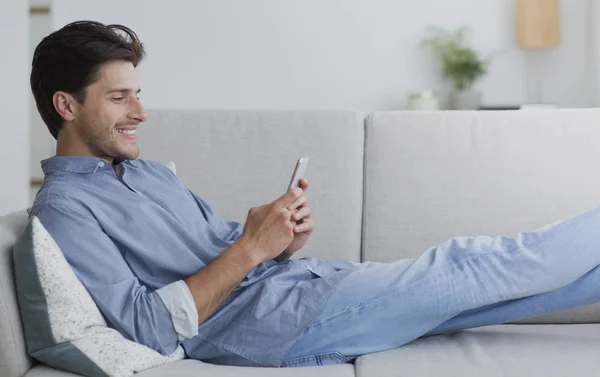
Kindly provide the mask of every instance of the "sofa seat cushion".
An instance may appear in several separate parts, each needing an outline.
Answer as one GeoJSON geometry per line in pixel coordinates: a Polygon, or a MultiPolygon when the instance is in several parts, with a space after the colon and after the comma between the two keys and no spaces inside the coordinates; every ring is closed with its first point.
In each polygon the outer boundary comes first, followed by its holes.
{"type": "MultiPolygon", "coordinates": [[[[139,377],[200,377],[204,376],[217,377],[228,377],[232,376],[241,377],[351,377],[355,375],[354,370],[354,366],[350,364],[292,368],[267,368],[221,366],[204,363],[200,361],[188,359],[172,363],[144,371],[134,376],[139,377]]],[[[38,365],[29,371],[24,377],[79,377],[79,375],[74,374],[57,370],[44,365],[38,365]]]]}
{"type": "Polygon", "coordinates": [[[527,377],[536,376],[553,377],[576,376],[580,377],[597,376],[600,365],[600,324],[584,324],[534,325],[503,325],[482,327],[454,333],[421,338],[397,349],[359,357],[356,361],[356,372],[358,377],[369,376],[454,377],[501,376],[506,377],[527,377]]]}

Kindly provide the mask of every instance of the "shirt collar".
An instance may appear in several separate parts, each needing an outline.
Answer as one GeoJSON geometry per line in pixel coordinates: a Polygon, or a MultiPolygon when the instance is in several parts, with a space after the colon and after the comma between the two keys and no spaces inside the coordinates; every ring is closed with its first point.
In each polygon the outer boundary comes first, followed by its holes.
{"type": "MultiPolygon", "coordinates": [[[[42,170],[45,175],[57,171],[85,174],[93,173],[99,170],[112,170],[111,164],[106,160],[101,158],[88,156],[55,156],[42,160],[41,163],[42,170]]],[[[121,163],[132,166],[136,165],[129,160],[126,160],[121,163]]]]}

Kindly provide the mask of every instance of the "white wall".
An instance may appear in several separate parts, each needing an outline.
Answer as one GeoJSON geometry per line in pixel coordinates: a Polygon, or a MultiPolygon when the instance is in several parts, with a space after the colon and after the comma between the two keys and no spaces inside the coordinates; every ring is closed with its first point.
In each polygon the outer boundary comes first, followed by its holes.
{"type": "MultiPolygon", "coordinates": [[[[151,108],[218,108],[237,109],[254,108],[285,109],[341,108],[370,111],[404,108],[406,94],[428,88],[443,92],[449,87],[441,81],[438,64],[433,56],[418,46],[428,24],[454,28],[467,23],[473,30],[473,45],[484,53],[500,51],[490,68],[489,75],[479,83],[486,104],[509,104],[533,101],[527,75],[531,70],[530,57],[516,46],[514,0],[326,0],[281,1],[277,0],[206,0],[157,2],[108,0],[100,1],[57,0],[53,6],[54,29],[77,19],[93,19],[108,23],[122,23],[134,29],[145,43],[149,57],[140,68],[144,103],[151,108]]],[[[585,54],[585,22],[589,0],[563,0],[563,46],[547,53],[554,59],[544,65],[543,99],[565,106],[583,106],[588,104],[584,62],[585,54]]]]}
{"type": "Polygon", "coordinates": [[[0,60],[0,113],[2,118],[0,122],[0,160],[3,168],[0,183],[0,214],[25,209],[29,201],[29,143],[28,72],[28,18],[29,6],[27,2],[19,0],[2,0],[0,4],[0,46],[11,53],[4,54],[0,60]]]}
{"type": "MultiPolygon", "coordinates": [[[[41,117],[39,113],[31,90],[28,90],[29,94],[30,128],[30,145],[31,149],[30,170],[30,175],[33,180],[40,181],[44,177],[41,167],[40,161],[49,157],[55,154],[55,141],[41,117]]],[[[52,31],[52,26],[50,14],[31,14],[30,19],[28,57],[29,68],[33,57],[33,53],[36,47],[42,39],[52,31]]]]}
{"type": "Polygon", "coordinates": [[[588,17],[587,28],[589,36],[588,41],[588,60],[587,71],[586,75],[588,79],[588,90],[587,94],[591,106],[600,106],[600,2],[596,0],[590,0],[590,10],[588,13],[588,17]]]}
{"type": "Polygon", "coordinates": [[[528,55],[529,61],[535,63],[531,67],[540,69],[542,77],[542,101],[554,103],[564,106],[575,107],[598,106],[598,103],[593,103],[589,95],[588,87],[591,83],[589,77],[592,61],[592,51],[589,44],[591,39],[589,23],[593,21],[600,23],[600,19],[594,19],[588,16],[592,12],[593,4],[599,0],[561,0],[561,32],[562,42],[559,48],[537,52],[539,56],[535,56],[536,52],[532,50],[528,55]],[[540,64],[536,66],[535,59],[541,58],[540,64]]]}

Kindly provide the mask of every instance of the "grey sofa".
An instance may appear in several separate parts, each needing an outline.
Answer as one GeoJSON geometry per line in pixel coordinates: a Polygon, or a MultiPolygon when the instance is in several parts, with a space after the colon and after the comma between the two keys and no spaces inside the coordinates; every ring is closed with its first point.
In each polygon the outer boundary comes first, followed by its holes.
{"type": "MultiPolygon", "coordinates": [[[[222,216],[242,222],[249,207],[269,202],[284,192],[297,157],[305,154],[312,158],[306,174],[311,183],[308,196],[318,225],[312,238],[296,257],[315,256],[327,259],[386,261],[417,256],[429,247],[455,236],[514,234],[521,231],[531,230],[600,204],[600,176],[598,172],[600,129],[600,109],[564,109],[560,110],[477,112],[385,112],[366,114],[347,111],[150,111],[149,119],[139,130],[142,158],[176,163],[178,174],[187,185],[214,206],[222,216]]],[[[395,350],[359,357],[354,364],[291,369],[223,367],[192,360],[181,361],[139,373],[140,377],[169,376],[412,376],[592,376],[600,374],[600,304],[596,304],[526,320],[419,339],[395,350]]],[[[0,377],[60,377],[75,376],[37,364],[27,356],[15,294],[11,258],[12,243],[26,224],[26,211],[0,216],[0,377]]]]}

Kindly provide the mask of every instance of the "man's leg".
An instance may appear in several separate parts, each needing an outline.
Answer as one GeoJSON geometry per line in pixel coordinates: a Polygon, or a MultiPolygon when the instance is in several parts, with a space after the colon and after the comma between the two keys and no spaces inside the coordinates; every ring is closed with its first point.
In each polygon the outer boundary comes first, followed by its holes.
{"type": "Polygon", "coordinates": [[[551,313],[600,302],[600,267],[597,267],[571,284],[553,291],[523,298],[501,302],[484,307],[463,312],[430,331],[425,335],[436,335],[470,328],[497,324],[535,317],[539,315],[551,313]]]}
{"type": "Polygon", "coordinates": [[[299,357],[323,354],[336,353],[350,357],[395,348],[424,335],[489,324],[501,323],[566,309],[600,300],[600,270],[595,269],[600,263],[600,208],[596,208],[531,232],[519,233],[516,238],[501,237],[491,238],[486,236],[453,238],[428,250],[419,258],[369,266],[352,273],[342,281],[316,318],[285,357],[284,363],[299,357]]]}

